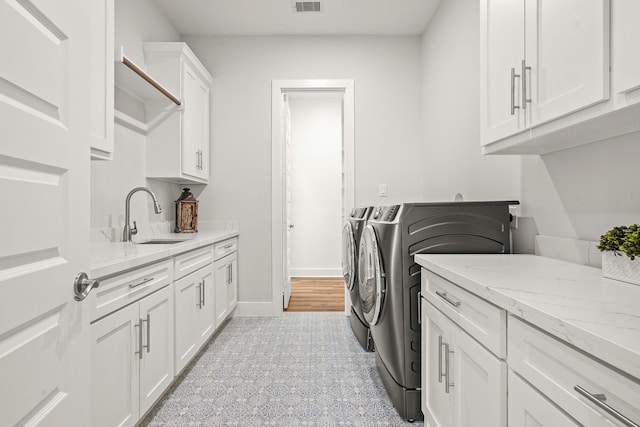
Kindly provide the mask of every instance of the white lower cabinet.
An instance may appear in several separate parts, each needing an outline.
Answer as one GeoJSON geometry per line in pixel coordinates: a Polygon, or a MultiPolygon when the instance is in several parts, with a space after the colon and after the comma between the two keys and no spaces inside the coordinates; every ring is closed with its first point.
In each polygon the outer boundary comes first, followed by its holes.
{"type": "Polygon", "coordinates": [[[177,374],[186,366],[201,347],[211,336],[215,329],[215,303],[213,271],[211,263],[174,282],[175,302],[175,369],[177,374]]]}
{"type": "Polygon", "coordinates": [[[237,272],[237,237],[215,245],[214,252],[215,260],[214,264],[215,278],[215,305],[216,327],[220,326],[237,306],[238,289],[237,272]]]}
{"type": "Polygon", "coordinates": [[[508,408],[508,420],[509,426],[516,427],[579,427],[580,425],[544,397],[529,385],[510,369],[508,380],[509,393],[508,408]]]}
{"type": "Polygon", "coordinates": [[[174,377],[173,348],[173,292],[169,285],[155,292],[98,320],[91,325],[91,376],[92,426],[133,426],[170,385],[174,377]]]}
{"type": "Polygon", "coordinates": [[[506,363],[491,353],[446,316],[425,299],[422,299],[422,326],[423,330],[422,349],[422,373],[423,412],[430,427],[464,427],[469,426],[506,427],[506,380],[507,370],[506,363]]]}
{"type": "MultiPolygon", "coordinates": [[[[577,424],[592,427],[632,426],[640,424],[640,384],[613,370],[598,361],[572,348],[555,338],[533,327],[514,316],[510,316],[508,328],[508,359],[509,367],[565,413],[573,419],[577,420],[577,424]],[[630,420],[627,424],[622,419],[630,420]]],[[[540,425],[574,425],[549,423],[540,425]]]]}

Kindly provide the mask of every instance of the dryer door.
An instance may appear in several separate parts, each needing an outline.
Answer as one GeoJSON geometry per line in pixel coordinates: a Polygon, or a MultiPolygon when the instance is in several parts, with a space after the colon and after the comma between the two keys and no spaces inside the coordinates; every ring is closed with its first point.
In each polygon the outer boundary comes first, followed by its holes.
{"type": "Polygon", "coordinates": [[[384,271],[375,230],[372,225],[367,225],[361,237],[358,262],[359,266],[359,292],[362,305],[363,315],[370,325],[375,325],[379,320],[386,288],[384,271]]]}
{"type": "Polygon", "coordinates": [[[343,237],[342,258],[342,268],[345,286],[349,291],[353,290],[355,282],[355,275],[357,274],[356,267],[356,255],[355,238],[352,226],[350,222],[346,222],[343,228],[342,239],[343,237]]]}

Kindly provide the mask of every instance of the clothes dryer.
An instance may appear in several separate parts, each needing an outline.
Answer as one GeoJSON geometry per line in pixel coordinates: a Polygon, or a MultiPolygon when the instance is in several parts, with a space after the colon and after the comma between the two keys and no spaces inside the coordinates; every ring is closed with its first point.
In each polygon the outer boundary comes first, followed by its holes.
{"type": "Polygon", "coordinates": [[[349,291],[351,300],[350,317],[351,327],[356,337],[364,349],[371,351],[375,348],[371,335],[368,323],[364,319],[359,295],[358,276],[358,250],[362,233],[366,225],[366,222],[373,208],[371,207],[354,208],[347,219],[343,228],[342,264],[343,274],[346,289],[349,291]]]}
{"type": "Polygon", "coordinates": [[[407,420],[424,419],[421,410],[420,371],[421,327],[419,321],[420,266],[414,262],[414,255],[424,253],[510,253],[510,222],[509,205],[516,205],[517,201],[492,202],[412,203],[374,208],[361,237],[359,249],[359,290],[364,319],[370,324],[370,331],[376,347],[376,367],[397,412],[407,420]]]}

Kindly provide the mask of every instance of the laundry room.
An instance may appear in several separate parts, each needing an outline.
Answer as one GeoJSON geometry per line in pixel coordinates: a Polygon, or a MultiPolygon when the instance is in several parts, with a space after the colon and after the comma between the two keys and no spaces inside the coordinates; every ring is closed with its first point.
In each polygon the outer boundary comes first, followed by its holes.
{"type": "Polygon", "coordinates": [[[0,5],[0,27],[5,29],[0,70],[0,188],[5,189],[0,274],[0,373],[8,391],[0,401],[0,425],[129,426],[202,425],[505,427],[546,426],[640,426],[640,230],[640,194],[634,186],[640,149],[640,31],[636,23],[640,2],[633,0],[421,0],[399,5],[392,0],[248,1],[213,0],[8,1],[0,5]],[[303,305],[297,305],[295,292],[307,282],[303,305]]]}

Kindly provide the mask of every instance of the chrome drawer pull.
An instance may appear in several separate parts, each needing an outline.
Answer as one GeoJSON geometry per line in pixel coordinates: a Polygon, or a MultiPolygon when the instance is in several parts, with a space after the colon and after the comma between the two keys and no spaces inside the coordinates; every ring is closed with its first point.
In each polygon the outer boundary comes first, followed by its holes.
{"type": "Polygon", "coordinates": [[[607,397],[603,394],[592,394],[582,387],[577,384],[574,388],[575,392],[576,391],[592,403],[601,409],[608,413],[628,427],[640,427],[640,425],[631,420],[610,406],[605,403],[607,397]]]}
{"type": "Polygon", "coordinates": [[[461,304],[461,302],[460,301],[456,301],[452,299],[448,296],[446,292],[444,292],[436,291],[436,294],[444,300],[451,305],[455,307],[459,307],[461,304]]]}
{"type": "Polygon", "coordinates": [[[454,386],[454,383],[450,381],[450,355],[454,353],[454,351],[450,349],[450,345],[446,343],[445,344],[444,343],[446,356],[445,361],[445,391],[447,394],[450,393],[450,388],[454,386]]]}
{"type": "Polygon", "coordinates": [[[129,288],[135,288],[142,285],[154,280],[153,276],[149,278],[145,277],[138,281],[130,282],[129,284],[129,288]]]}
{"type": "Polygon", "coordinates": [[[143,320],[139,318],[140,322],[140,323],[135,325],[135,328],[138,328],[138,347],[139,351],[135,351],[135,354],[138,354],[140,361],[143,357],[143,350],[142,352],[143,346],[142,328],[143,320]]]}
{"type": "Polygon", "coordinates": [[[442,379],[444,375],[442,372],[442,349],[443,343],[442,336],[439,336],[438,339],[438,382],[442,384],[442,379]]]}
{"type": "Polygon", "coordinates": [[[142,346],[142,348],[146,348],[148,354],[150,351],[150,336],[151,332],[150,317],[150,313],[148,313],[147,316],[146,321],[145,319],[141,319],[142,323],[146,322],[146,326],[147,344],[142,346]]]}
{"type": "Polygon", "coordinates": [[[421,291],[419,291],[417,295],[418,295],[418,305],[417,309],[418,313],[418,324],[421,325],[422,310],[421,306],[422,302],[421,295],[421,291]]]}

